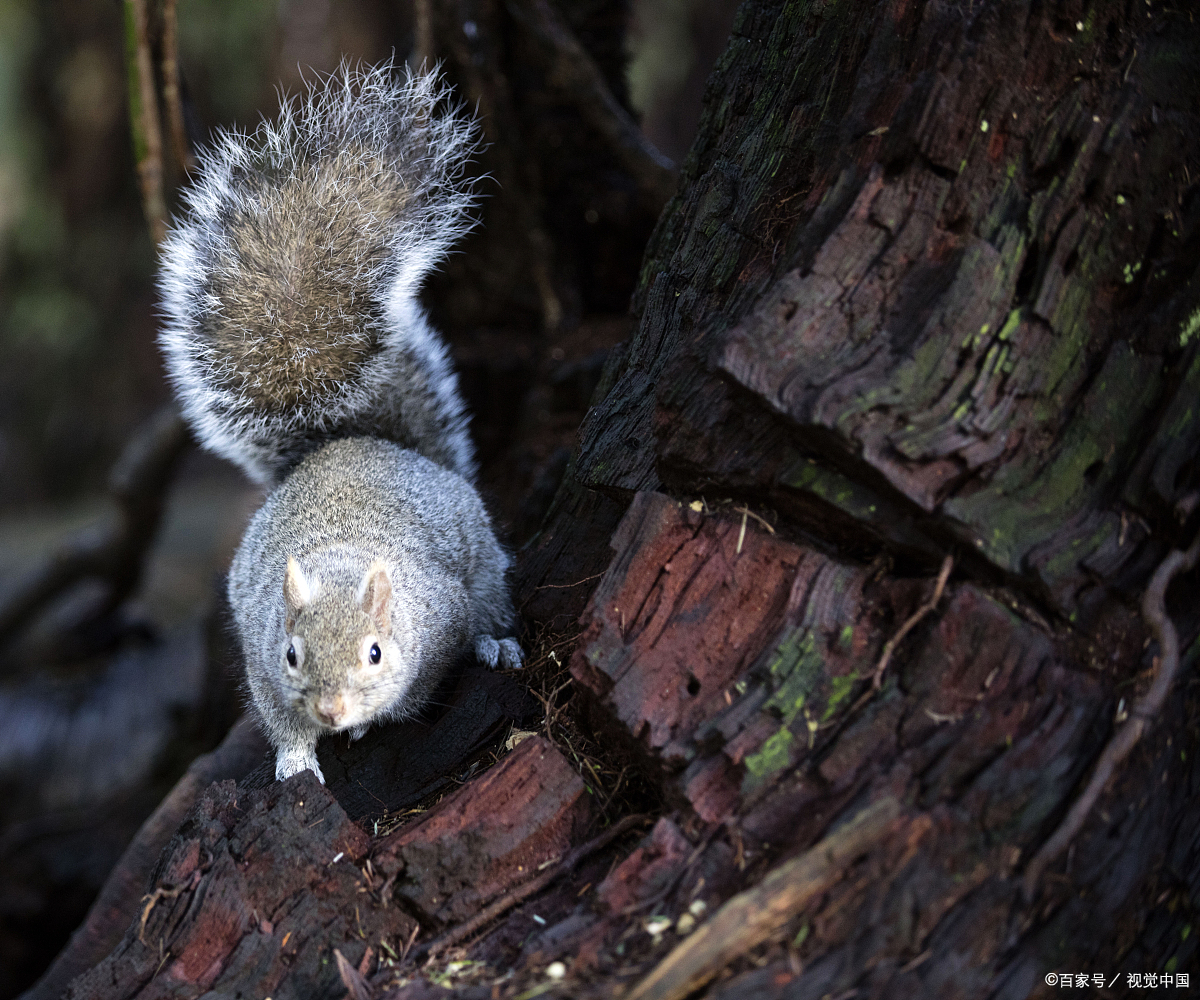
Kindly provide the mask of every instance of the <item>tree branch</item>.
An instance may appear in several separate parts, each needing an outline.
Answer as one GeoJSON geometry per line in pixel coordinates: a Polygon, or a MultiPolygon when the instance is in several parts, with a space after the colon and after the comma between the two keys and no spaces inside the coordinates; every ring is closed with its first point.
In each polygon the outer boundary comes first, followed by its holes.
{"type": "Polygon", "coordinates": [[[145,0],[125,0],[125,28],[128,93],[132,139],[144,211],[156,246],[161,243],[166,231],[166,208],[163,189],[162,135],[149,37],[148,19],[145,0]]]}
{"type": "Polygon", "coordinates": [[[163,0],[162,13],[163,24],[162,33],[162,58],[163,98],[166,109],[174,158],[183,173],[188,174],[194,169],[195,160],[187,140],[179,81],[177,46],[177,0],[163,0]]]}
{"type": "MultiPolygon", "coordinates": [[[[509,82],[500,65],[496,45],[503,32],[499,29],[495,0],[479,0],[477,5],[459,0],[448,19],[442,14],[443,40],[449,45],[469,96],[476,104],[488,143],[495,178],[514,204],[528,250],[531,275],[540,300],[544,330],[552,333],[560,327],[564,314],[562,303],[553,283],[552,243],[545,229],[540,202],[541,185],[534,158],[523,154],[519,160],[513,151],[520,146],[520,131],[509,82]],[[470,36],[459,26],[470,23],[477,25],[470,36]]],[[[418,37],[419,45],[432,44],[418,37]]]]}
{"type": "Polygon", "coordinates": [[[0,603],[0,643],[6,640],[41,607],[82,577],[102,577],[110,585],[104,610],[115,608],[137,587],[146,551],[161,521],[164,494],[176,462],[188,440],[181,417],[173,404],[163,407],[135,432],[109,474],[109,489],[116,506],[114,516],[99,524],[92,524],[70,535],[0,603]]]}
{"type": "Polygon", "coordinates": [[[910,631],[935,609],[943,593],[954,564],[953,556],[947,555],[944,559],[938,575],[933,593],[929,600],[920,606],[915,613],[906,620],[897,632],[886,644],[874,672],[872,689],[877,690],[881,687],[883,675],[897,646],[910,631]]]}
{"type": "Polygon", "coordinates": [[[623,168],[634,178],[642,192],[660,207],[672,196],[676,185],[675,165],[644,136],[637,124],[612,93],[596,63],[555,9],[545,0],[508,0],[508,10],[528,31],[531,38],[538,43],[548,63],[548,79],[570,98],[584,120],[603,137],[616,154],[623,168]]]}

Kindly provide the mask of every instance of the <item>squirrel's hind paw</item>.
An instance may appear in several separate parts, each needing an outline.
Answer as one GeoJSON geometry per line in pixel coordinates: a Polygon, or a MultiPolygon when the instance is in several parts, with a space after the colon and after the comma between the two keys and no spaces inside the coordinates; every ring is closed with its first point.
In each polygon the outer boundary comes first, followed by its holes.
{"type": "Polygon", "coordinates": [[[517,640],[510,638],[499,640],[487,635],[476,636],[474,644],[476,658],[491,669],[519,669],[523,664],[524,655],[517,640]]]}
{"type": "Polygon", "coordinates": [[[508,638],[499,641],[499,669],[520,669],[523,665],[524,653],[516,639],[508,638]]]}

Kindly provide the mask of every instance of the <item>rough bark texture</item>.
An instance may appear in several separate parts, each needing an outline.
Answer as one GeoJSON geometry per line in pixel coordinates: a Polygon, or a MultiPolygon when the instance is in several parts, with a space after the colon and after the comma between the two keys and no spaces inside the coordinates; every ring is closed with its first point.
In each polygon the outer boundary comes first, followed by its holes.
{"type": "MultiPolygon", "coordinates": [[[[813,3],[747,0],[709,87],[699,135],[648,248],[634,302],[638,330],[609,360],[562,485],[540,533],[521,554],[517,595],[531,636],[580,631],[569,665],[576,693],[569,707],[609,756],[639,771],[664,813],[636,847],[622,840],[567,863],[556,860],[596,831],[589,769],[578,777],[571,748],[532,738],[408,824],[374,837],[307,775],[259,789],[218,784],[204,794],[158,864],[148,902],[111,955],[71,986],[68,996],[426,997],[445,984],[467,997],[609,996],[753,998],[1048,996],[1047,973],[1176,973],[1194,971],[1200,859],[1195,666],[1200,616],[1183,577],[1167,603],[1188,653],[1184,679],[1031,904],[1020,895],[1022,867],[1058,824],[1127,706],[1148,685],[1156,659],[1135,603],[1156,563],[1197,531],[1195,509],[1175,510],[1200,484],[1200,188],[1200,28],[1187,13],[1113,0],[813,3]],[[878,691],[871,681],[886,643],[932,594],[937,566],[951,554],[955,572],[938,605],[896,648],[878,691]],[[513,905],[477,937],[420,963],[430,940],[512,893],[513,905]],[[520,884],[559,863],[562,875],[528,899],[520,884]]],[[[365,791],[386,799],[395,775],[376,767],[365,791]]]]}
{"type": "MultiPolygon", "coordinates": [[[[572,672],[589,694],[589,719],[619,733],[684,814],[724,824],[761,862],[812,845],[832,824],[886,793],[906,804],[907,823],[792,925],[806,930],[796,963],[781,957],[717,990],[718,996],[819,996],[857,988],[875,995],[1027,996],[1050,971],[1171,972],[1194,963],[1189,929],[1197,899],[1194,703],[1189,682],[1117,778],[1070,855],[1045,880],[1036,906],[1022,906],[1013,875],[1054,828],[1155,661],[1135,603],[1157,561],[1196,530],[1173,510],[1197,485],[1197,278],[1198,30],[1188,15],[1121,4],[749,4],[742,7],[677,194],[662,216],[643,265],[637,333],[607,368],[569,477],[525,565],[526,614],[569,617],[590,587],[551,589],[606,569],[588,605],[572,672]],[[931,574],[947,552],[957,573],[937,612],[904,641],[878,696],[867,683],[886,640],[932,589],[931,574]],[[621,517],[609,556],[591,543],[621,517]],[[776,535],[725,501],[730,496],[768,520],[776,535]]],[[[1195,602],[1171,603],[1186,649],[1198,632],[1195,602]]]]}

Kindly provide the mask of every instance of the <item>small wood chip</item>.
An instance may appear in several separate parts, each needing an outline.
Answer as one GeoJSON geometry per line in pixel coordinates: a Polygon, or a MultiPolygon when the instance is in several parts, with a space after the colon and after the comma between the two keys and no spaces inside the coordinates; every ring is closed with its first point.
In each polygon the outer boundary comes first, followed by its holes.
{"type": "Polygon", "coordinates": [[[334,949],[334,955],[340,977],[348,992],[350,1000],[370,1000],[370,991],[362,974],[349,963],[338,949],[334,949]]]}

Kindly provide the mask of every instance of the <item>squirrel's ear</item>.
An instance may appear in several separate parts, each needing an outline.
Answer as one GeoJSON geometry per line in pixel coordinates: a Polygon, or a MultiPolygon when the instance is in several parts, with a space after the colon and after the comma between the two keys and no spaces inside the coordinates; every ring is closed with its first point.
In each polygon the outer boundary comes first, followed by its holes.
{"type": "Polygon", "coordinates": [[[392,591],[390,580],[385,566],[377,561],[368,570],[361,586],[361,594],[362,608],[373,621],[381,635],[390,634],[391,620],[389,605],[392,591]]]}
{"type": "Polygon", "coordinates": [[[311,590],[300,566],[294,557],[288,556],[283,589],[287,611],[286,629],[290,632],[299,613],[311,601],[311,590]]]}

